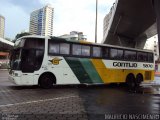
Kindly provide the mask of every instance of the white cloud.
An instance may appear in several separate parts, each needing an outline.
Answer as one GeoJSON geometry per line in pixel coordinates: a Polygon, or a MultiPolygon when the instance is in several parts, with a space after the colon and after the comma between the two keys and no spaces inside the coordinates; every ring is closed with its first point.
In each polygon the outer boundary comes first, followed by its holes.
{"type": "MultiPolygon", "coordinates": [[[[45,4],[50,3],[54,8],[54,35],[56,36],[64,34],[68,34],[71,31],[75,30],[83,32],[86,36],[87,35],[88,40],[94,42],[95,36],[95,6],[96,0],[54,0],[56,1],[50,0],[41,0],[41,3],[45,5],[45,4]]],[[[102,42],[101,41],[103,38],[103,20],[104,16],[108,13],[114,1],[115,0],[99,0],[98,3],[98,31],[97,36],[98,42],[102,42]]]]}

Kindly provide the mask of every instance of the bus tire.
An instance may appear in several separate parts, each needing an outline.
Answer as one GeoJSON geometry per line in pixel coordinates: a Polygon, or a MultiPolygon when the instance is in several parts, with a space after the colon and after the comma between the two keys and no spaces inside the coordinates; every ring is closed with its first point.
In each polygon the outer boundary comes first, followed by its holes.
{"type": "Polygon", "coordinates": [[[135,82],[135,78],[134,74],[131,73],[127,75],[126,80],[127,87],[130,89],[131,88],[132,89],[133,87],[134,89],[136,85],[135,82]]]}
{"type": "Polygon", "coordinates": [[[143,80],[143,76],[140,72],[138,75],[137,73],[135,84],[136,82],[136,85],[138,88],[143,80]]]}
{"type": "Polygon", "coordinates": [[[43,73],[39,79],[39,83],[40,87],[44,88],[45,89],[53,88],[52,87],[54,83],[55,85],[56,78],[55,80],[55,76],[51,73],[44,73],[44,75],[43,73]]]}

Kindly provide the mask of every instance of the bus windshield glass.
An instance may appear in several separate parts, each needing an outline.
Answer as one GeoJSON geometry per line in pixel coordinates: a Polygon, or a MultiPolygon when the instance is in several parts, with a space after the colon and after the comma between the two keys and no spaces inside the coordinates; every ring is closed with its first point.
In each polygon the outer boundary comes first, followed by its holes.
{"type": "Polygon", "coordinates": [[[13,70],[20,70],[24,71],[23,70],[27,72],[33,72],[34,70],[38,70],[40,67],[43,59],[44,53],[44,41],[45,43],[44,39],[38,38],[27,38],[25,39],[19,40],[15,45],[16,50],[15,48],[11,53],[10,58],[10,68],[13,70]],[[32,67],[32,71],[31,69],[32,67]]]}
{"type": "Polygon", "coordinates": [[[44,49],[44,39],[38,38],[22,38],[24,39],[20,39],[16,41],[14,47],[15,49],[20,48],[33,48],[40,49],[44,49]]]}
{"type": "Polygon", "coordinates": [[[20,59],[20,57],[21,49],[14,49],[16,50],[12,50],[10,54],[10,68],[13,70],[20,70],[21,57],[20,59]]]}

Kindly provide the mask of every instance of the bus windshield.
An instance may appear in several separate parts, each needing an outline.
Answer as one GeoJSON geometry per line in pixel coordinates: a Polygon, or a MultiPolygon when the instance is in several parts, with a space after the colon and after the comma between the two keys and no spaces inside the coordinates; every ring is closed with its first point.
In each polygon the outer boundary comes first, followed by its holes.
{"type": "Polygon", "coordinates": [[[21,49],[14,49],[16,50],[12,50],[10,53],[10,68],[13,70],[20,70],[21,57],[20,59],[20,57],[21,49]]]}
{"type": "Polygon", "coordinates": [[[43,50],[37,49],[22,49],[21,58],[22,59],[21,66],[22,72],[34,72],[35,70],[39,70],[39,69],[41,66],[43,60],[44,52],[43,50]]]}
{"type": "Polygon", "coordinates": [[[10,66],[11,70],[22,70],[22,72],[33,72],[34,70],[38,70],[40,67],[42,63],[44,54],[44,40],[40,39],[29,38],[25,39],[22,39],[23,43],[24,44],[19,47],[21,48],[17,48],[13,50],[12,51],[10,57],[10,66]]]}

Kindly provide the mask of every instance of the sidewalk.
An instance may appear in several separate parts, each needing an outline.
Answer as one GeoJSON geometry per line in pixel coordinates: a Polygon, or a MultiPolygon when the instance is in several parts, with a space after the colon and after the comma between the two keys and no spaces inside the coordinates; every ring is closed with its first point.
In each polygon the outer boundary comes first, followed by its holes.
{"type": "Polygon", "coordinates": [[[159,89],[160,85],[160,76],[155,76],[155,77],[154,81],[150,82],[142,82],[142,84],[140,85],[145,86],[151,86],[158,87],[159,89]]]}
{"type": "Polygon", "coordinates": [[[160,76],[155,76],[155,80],[153,82],[156,84],[160,85],[160,76]]]}

